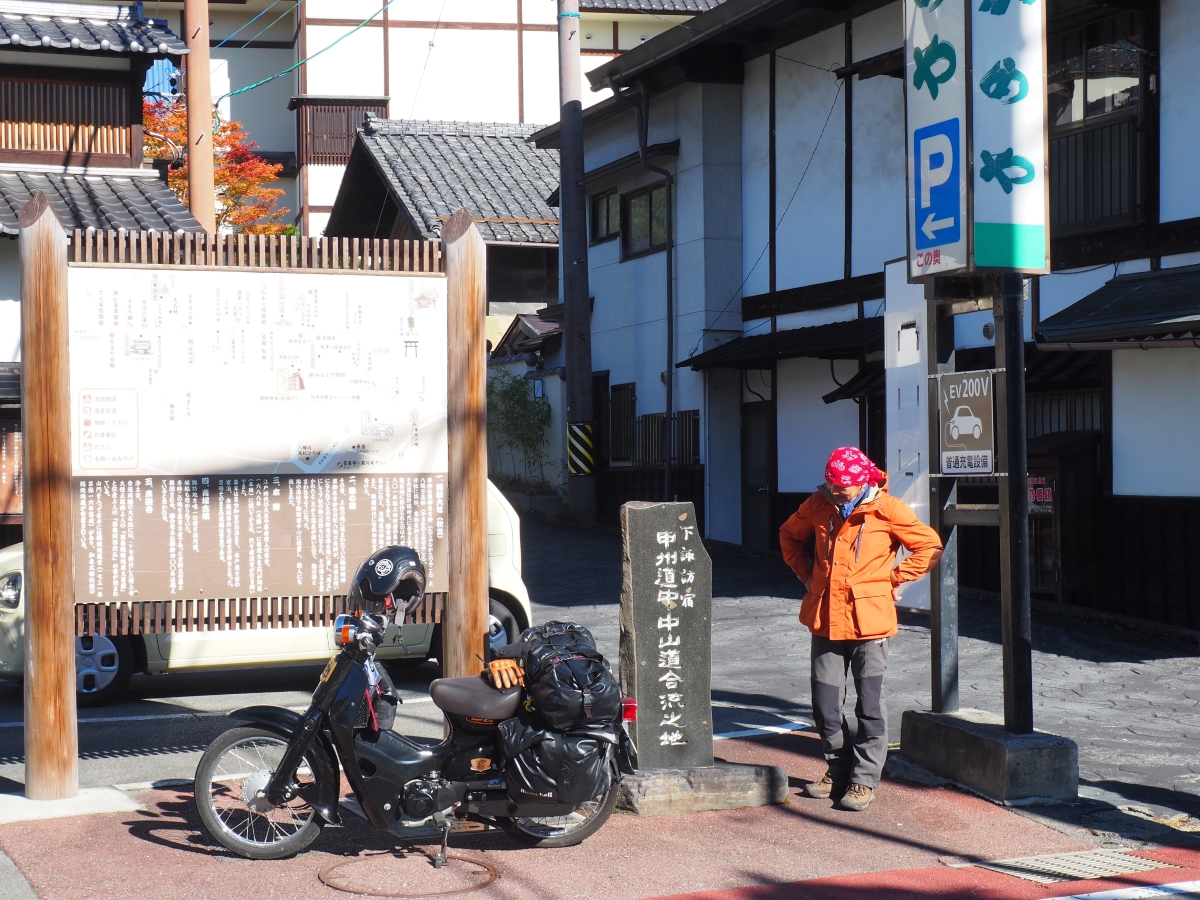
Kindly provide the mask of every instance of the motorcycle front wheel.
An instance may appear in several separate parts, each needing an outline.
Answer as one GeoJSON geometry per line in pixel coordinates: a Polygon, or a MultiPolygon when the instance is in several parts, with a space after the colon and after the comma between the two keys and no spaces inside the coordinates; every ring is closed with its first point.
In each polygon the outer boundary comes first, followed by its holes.
{"type": "MultiPolygon", "coordinates": [[[[195,777],[195,797],[200,818],[207,833],[225,848],[244,858],[260,860],[285,858],[297,854],[309,846],[320,833],[321,823],[311,806],[298,796],[287,804],[275,807],[260,796],[282,758],[288,742],[285,735],[261,726],[232,728],[216,739],[201,758],[195,777]]],[[[302,786],[313,783],[313,774],[308,764],[301,764],[295,775],[295,782],[302,786]]]]}
{"type": "Polygon", "coordinates": [[[611,815],[618,797],[620,774],[614,771],[612,781],[607,791],[590,800],[577,805],[574,811],[564,816],[532,817],[514,817],[499,820],[506,832],[525,847],[558,848],[577,845],[599,830],[611,815]]]}

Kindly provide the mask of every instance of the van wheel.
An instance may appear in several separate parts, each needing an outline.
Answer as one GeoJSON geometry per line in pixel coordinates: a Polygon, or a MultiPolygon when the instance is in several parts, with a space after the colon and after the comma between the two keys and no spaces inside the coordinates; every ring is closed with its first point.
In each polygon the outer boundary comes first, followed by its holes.
{"type": "Polygon", "coordinates": [[[76,638],[76,659],[77,705],[82,708],[101,706],[111,701],[125,689],[133,673],[134,665],[134,650],[131,639],[127,636],[84,635],[76,638]]]}

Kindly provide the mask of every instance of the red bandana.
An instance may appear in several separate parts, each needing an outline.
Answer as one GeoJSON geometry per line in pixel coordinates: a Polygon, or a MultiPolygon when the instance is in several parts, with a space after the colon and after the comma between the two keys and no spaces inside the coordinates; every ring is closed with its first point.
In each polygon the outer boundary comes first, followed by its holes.
{"type": "Polygon", "coordinates": [[[825,480],[832,484],[844,486],[860,486],[868,483],[877,485],[882,479],[882,474],[862,451],[853,447],[843,447],[835,450],[830,456],[825,469],[825,480]]]}

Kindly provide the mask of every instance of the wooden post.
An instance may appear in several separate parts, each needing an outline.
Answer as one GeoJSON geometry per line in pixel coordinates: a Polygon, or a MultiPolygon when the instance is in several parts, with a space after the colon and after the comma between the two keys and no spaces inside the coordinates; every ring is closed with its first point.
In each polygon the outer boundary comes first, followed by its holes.
{"type": "Polygon", "coordinates": [[[22,401],[24,425],[24,504],[25,656],[24,673],[25,795],[32,800],[68,799],[78,792],[78,746],[75,686],[72,500],[70,488],[71,470],[67,300],[67,237],[43,193],[35,191],[32,198],[19,212],[22,316],[22,401]]]}
{"type": "Polygon", "coordinates": [[[486,354],[485,331],[486,291],[486,246],[466,209],[459,209],[443,226],[447,277],[448,350],[448,466],[449,588],[443,624],[444,677],[470,676],[480,672],[488,619],[486,401],[486,354]]]}
{"type": "Polygon", "coordinates": [[[193,215],[209,234],[216,231],[215,212],[214,151],[212,138],[213,118],[210,77],[209,0],[184,0],[185,40],[189,50],[186,63],[186,103],[188,144],[187,151],[189,208],[193,215]]]}

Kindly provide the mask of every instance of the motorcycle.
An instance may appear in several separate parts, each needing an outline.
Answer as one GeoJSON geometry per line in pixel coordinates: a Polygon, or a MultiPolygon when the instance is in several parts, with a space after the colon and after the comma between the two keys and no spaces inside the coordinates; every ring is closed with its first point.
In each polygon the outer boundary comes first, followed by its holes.
{"type": "Polygon", "coordinates": [[[236,710],[230,716],[247,724],[227,730],[208,747],[197,768],[194,791],[200,818],[207,833],[224,848],[247,859],[280,859],[301,852],[317,838],[323,825],[339,825],[340,766],[366,818],[377,831],[434,823],[441,831],[442,846],[433,864],[444,865],[453,818],[498,826],[526,847],[563,847],[576,845],[600,829],[615,807],[621,774],[632,772],[634,750],[623,726],[636,716],[636,703],[626,699],[620,720],[588,729],[588,736],[603,745],[612,776],[608,789],[582,803],[512,802],[497,744],[497,724],[516,715],[522,706],[523,688],[497,689],[482,677],[442,678],[430,683],[430,696],[449,722],[449,735],[435,746],[421,745],[390,729],[401,699],[374,653],[384,637],[385,617],[361,612],[339,616],[334,626],[340,650],[325,667],[306,713],[260,705],[236,710]]]}

